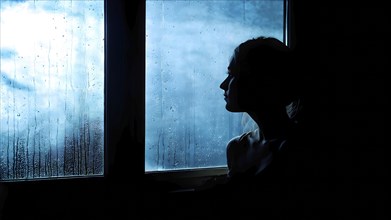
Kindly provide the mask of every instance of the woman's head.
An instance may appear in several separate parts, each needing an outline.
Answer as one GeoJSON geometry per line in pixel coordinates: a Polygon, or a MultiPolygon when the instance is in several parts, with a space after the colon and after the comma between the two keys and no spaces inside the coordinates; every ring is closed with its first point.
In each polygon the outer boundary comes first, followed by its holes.
{"type": "Polygon", "coordinates": [[[261,37],[249,40],[242,43],[236,48],[228,66],[228,76],[219,87],[225,91],[226,107],[228,111],[235,112],[268,111],[274,111],[277,109],[284,109],[288,106],[292,106],[292,102],[298,100],[300,94],[299,91],[300,87],[297,73],[294,67],[295,64],[293,51],[283,43],[275,38],[261,37]]]}

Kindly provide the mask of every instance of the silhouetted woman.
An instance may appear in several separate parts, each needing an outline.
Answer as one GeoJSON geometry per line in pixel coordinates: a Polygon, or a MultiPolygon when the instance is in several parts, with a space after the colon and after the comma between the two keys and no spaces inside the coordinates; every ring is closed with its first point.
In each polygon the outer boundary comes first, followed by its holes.
{"type": "Polygon", "coordinates": [[[305,105],[303,97],[304,86],[302,73],[298,71],[298,61],[295,52],[277,39],[269,37],[260,37],[241,43],[235,50],[227,69],[227,78],[221,83],[220,88],[224,90],[224,96],[226,103],[226,109],[231,112],[243,112],[249,115],[256,123],[258,128],[243,134],[230,140],[227,146],[228,181],[229,189],[223,193],[232,193],[223,197],[224,202],[231,203],[229,209],[251,210],[251,208],[259,209],[267,207],[275,210],[280,207],[291,208],[298,204],[299,198],[308,198],[303,194],[297,195],[299,188],[308,183],[308,172],[310,155],[305,142],[305,129],[304,117],[305,105]]]}
{"type": "Polygon", "coordinates": [[[239,45],[235,50],[228,67],[228,76],[219,87],[224,90],[224,95],[226,103],[226,109],[231,112],[246,112],[257,124],[258,128],[233,139],[228,143],[227,150],[227,161],[229,170],[228,174],[230,178],[234,178],[239,175],[255,176],[262,172],[273,160],[274,155],[288,146],[290,139],[294,139],[293,135],[299,135],[297,132],[299,128],[300,116],[302,105],[301,95],[298,74],[295,70],[294,54],[285,44],[274,38],[258,37],[260,38],[249,40],[239,45]]]}

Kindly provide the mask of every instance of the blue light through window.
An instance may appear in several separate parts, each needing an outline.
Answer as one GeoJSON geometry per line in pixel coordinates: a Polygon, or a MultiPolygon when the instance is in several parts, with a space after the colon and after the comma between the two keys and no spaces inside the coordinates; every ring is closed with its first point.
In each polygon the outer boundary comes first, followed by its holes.
{"type": "Polygon", "coordinates": [[[190,168],[226,166],[226,145],[230,139],[253,126],[252,120],[240,113],[230,113],[226,111],[222,91],[219,86],[226,76],[227,65],[235,47],[243,41],[260,36],[273,36],[283,41],[284,35],[284,0],[218,0],[212,1],[196,0],[182,1],[146,0],[146,107],[145,166],[146,171],[168,170],[190,168]]]}
{"type": "Polygon", "coordinates": [[[104,0],[85,1],[76,1],[63,0],[53,1],[10,1],[0,0],[0,48],[1,52],[0,105],[0,180],[11,180],[81,176],[102,175],[104,168],[104,0]]]}

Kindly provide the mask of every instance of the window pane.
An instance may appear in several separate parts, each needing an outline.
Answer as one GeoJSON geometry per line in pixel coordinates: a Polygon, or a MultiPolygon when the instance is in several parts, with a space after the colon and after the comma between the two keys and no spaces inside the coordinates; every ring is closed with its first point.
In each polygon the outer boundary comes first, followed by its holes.
{"type": "Polygon", "coordinates": [[[182,1],[146,0],[146,135],[145,144],[146,156],[145,163],[146,171],[222,166],[226,166],[226,145],[231,138],[242,133],[247,128],[242,113],[229,113],[225,108],[225,102],[223,98],[223,91],[219,87],[220,83],[225,79],[227,66],[234,49],[238,44],[248,39],[262,35],[275,37],[282,40],[284,24],[284,0],[250,0],[182,1]]]}
{"type": "Polygon", "coordinates": [[[98,175],[103,175],[104,163],[103,157],[104,151],[104,0],[86,1],[71,1],[67,0],[51,1],[7,1],[1,0],[0,11],[0,46],[1,52],[0,105],[0,180],[32,179],[43,178],[98,175]]]}

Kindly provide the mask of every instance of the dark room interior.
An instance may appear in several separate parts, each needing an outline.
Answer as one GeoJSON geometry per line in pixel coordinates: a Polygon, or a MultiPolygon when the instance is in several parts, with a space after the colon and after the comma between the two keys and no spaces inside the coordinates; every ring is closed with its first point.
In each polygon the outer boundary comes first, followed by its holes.
{"type": "MultiPolygon", "coordinates": [[[[291,0],[293,18],[292,41],[302,63],[302,70],[310,83],[308,90],[308,112],[312,122],[309,136],[314,164],[309,164],[316,172],[316,179],[310,179],[311,190],[303,193],[311,194],[315,201],[307,201],[307,207],[298,207],[299,215],[305,219],[330,219],[334,218],[355,219],[385,219],[390,216],[388,211],[389,191],[389,149],[386,138],[389,119],[388,112],[389,96],[386,76],[389,71],[390,47],[390,14],[384,2],[368,2],[305,1],[291,0]]],[[[154,179],[144,173],[144,131],[145,103],[144,99],[145,67],[145,0],[111,0],[106,2],[106,35],[107,39],[106,58],[106,111],[105,115],[106,131],[106,168],[104,177],[10,182],[1,183],[7,193],[2,194],[5,203],[0,209],[1,220],[20,219],[149,219],[155,217],[163,219],[217,219],[231,217],[231,213],[242,214],[243,219],[261,219],[268,210],[241,207],[236,210],[229,210],[212,194],[185,190],[170,181],[154,179]]],[[[289,212],[281,215],[289,218],[289,212]]]]}

